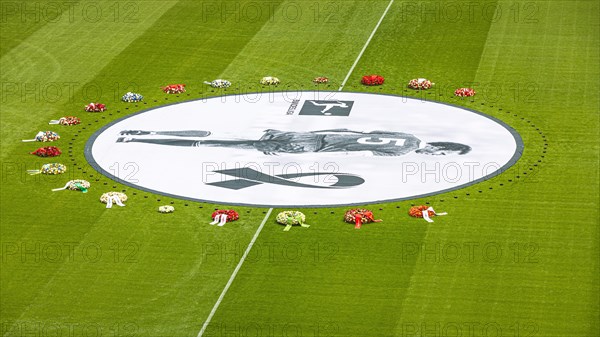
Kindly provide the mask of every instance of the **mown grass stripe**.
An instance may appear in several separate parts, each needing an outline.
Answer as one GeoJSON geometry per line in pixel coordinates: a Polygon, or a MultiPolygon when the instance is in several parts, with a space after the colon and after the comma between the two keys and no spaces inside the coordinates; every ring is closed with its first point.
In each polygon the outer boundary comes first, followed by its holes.
{"type": "Polygon", "coordinates": [[[342,91],[343,88],[347,82],[355,68],[359,62],[370,43],[380,26],[388,12],[395,0],[391,0],[385,10],[363,47],[350,69],[350,70],[342,82],[338,91],[342,91]]]}
{"type": "Polygon", "coordinates": [[[200,337],[204,334],[218,308],[238,273],[250,252],[262,230],[273,210],[273,208],[270,208],[264,218],[254,235],[246,249],[242,257],[233,272],[224,288],[215,304],[212,309],[197,336],[200,337]]]}

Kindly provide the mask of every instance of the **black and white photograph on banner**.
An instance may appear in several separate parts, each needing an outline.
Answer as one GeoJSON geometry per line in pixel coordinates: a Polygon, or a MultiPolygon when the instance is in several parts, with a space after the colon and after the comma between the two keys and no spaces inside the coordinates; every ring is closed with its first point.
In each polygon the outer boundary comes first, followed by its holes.
{"type": "Polygon", "coordinates": [[[434,194],[454,189],[492,177],[516,162],[523,148],[519,135],[509,127],[487,116],[456,106],[396,96],[361,93],[300,91],[251,96],[237,95],[185,102],[144,111],[110,123],[89,140],[86,152],[89,160],[102,172],[133,186],[169,196],[222,203],[283,206],[287,205],[324,206],[398,200],[434,194]],[[114,170],[128,163],[128,170],[114,170]],[[375,110],[378,118],[372,118],[375,110]]]}

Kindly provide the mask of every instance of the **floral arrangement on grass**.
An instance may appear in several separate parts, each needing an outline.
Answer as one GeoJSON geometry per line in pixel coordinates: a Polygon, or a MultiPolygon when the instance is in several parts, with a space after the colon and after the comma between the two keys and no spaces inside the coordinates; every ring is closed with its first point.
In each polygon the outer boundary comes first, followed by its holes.
{"type": "Polygon", "coordinates": [[[327,84],[329,82],[329,78],[325,77],[317,77],[313,79],[313,83],[318,84],[327,84]]]}
{"type": "Polygon", "coordinates": [[[50,147],[42,147],[30,153],[36,155],[40,157],[55,157],[61,155],[61,151],[58,147],[52,146],[48,146],[50,147]]]}
{"type": "Polygon", "coordinates": [[[385,78],[379,75],[367,75],[362,77],[361,82],[363,85],[372,86],[376,86],[384,84],[385,78]]]}
{"type": "Polygon", "coordinates": [[[227,217],[227,222],[230,222],[235,221],[239,219],[239,213],[234,210],[216,210],[216,211],[212,213],[211,218],[213,218],[213,219],[218,215],[225,214],[227,217]]]}
{"type": "Polygon", "coordinates": [[[158,211],[161,213],[173,213],[175,209],[173,206],[169,205],[159,206],[158,211]]]}
{"type": "Polygon", "coordinates": [[[428,80],[423,78],[419,78],[417,79],[413,79],[409,81],[408,87],[412,89],[419,90],[427,90],[429,89],[435,84],[428,80]]]}
{"type": "Polygon", "coordinates": [[[474,96],[476,92],[471,88],[459,88],[454,91],[454,95],[460,97],[470,97],[474,96]]]}
{"type": "Polygon", "coordinates": [[[383,220],[375,220],[372,211],[365,209],[351,209],[346,212],[344,216],[344,220],[349,223],[354,223],[356,229],[361,229],[362,224],[374,222],[380,222],[383,220]]]}
{"type": "Polygon", "coordinates": [[[294,226],[299,226],[307,228],[311,226],[306,224],[305,223],[306,219],[305,215],[301,212],[297,211],[284,211],[277,214],[276,221],[281,224],[285,225],[284,231],[288,231],[294,226]]]}
{"type": "Polygon", "coordinates": [[[278,85],[280,84],[280,80],[276,77],[268,76],[261,78],[260,84],[265,85],[278,85]]]}
{"type": "Polygon", "coordinates": [[[52,120],[48,123],[51,124],[58,124],[66,126],[81,124],[81,120],[77,117],[73,116],[65,116],[67,117],[62,117],[58,120],[52,120]]]}
{"type": "Polygon", "coordinates": [[[21,141],[26,142],[35,142],[33,141],[42,142],[52,142],[57,140],[61,137],[56,133],[52,131],[41,131],[36,134],[36,135],[34,139],[24,140],[21,141]]]}
{"type": "Polygon", "coordinates": [[[214,225],[218,223],[218,226],[224,226],[226,222],[230,222],[235,221],[239,219],[239,214],[234,210],[216,210],[216,211],[212,213],[211,217],[214,221],[210,223],[210,225],[214,225]]]}
{"type": "Polygon", "coordinates": [[[85,111],[90,112],[102,112],[106,110],[106,105],[101,103],[90,103],[84,107],[85,111]]]}
{"type": "Polygon", "coordinates": [[[127,93],[123,95],[122,100],[123,102],[134,103],[140,102],[143,100],[143,96],[140,94],[131,92],[127,92],[127,93]]]}
{"type": "Polygon", "coordinates": [[[125,205],[123,204],[128,198],[126,194],[120,192],[112,191],[111,192],[107,192],[101,195],[100,200],[101,202],[107,204],[106,208],[112,208],[113,203],[115,203],[119,206],[124,207],[125,205]]]}
{"type": "MultiPolygon", "coordinates": [[[[425,211],[429,209],[429,206],[424,205],[420,205],[418,206],[414,206],[409,209],[409,215],[412,217],[423,218],[423,211],[425,211]]],[[[431,215],[431,216],[435,216],[435,215],[434,211],[431,215]]]]}
{"type": "Polygon", "coordinates": [[[227,80],[221,79],[216,79],[215,81],[209,82],[205,81],[204,83],[210,85],[214,88],[227,88],[231,86],[231,82],[227,80]]]}
{"type": "Polygon", "coordinates": [[[432,207],[424,205],[420,205],[418,206],[414,206],[409,209],[409,214],[411,217],[422,218],[429,222],[433,222],[434,221],[429,218],[436,216],[447,215],[447,213],[437,213],[432,207]]]}
{"type": "Polygon", "coordinates": [[[184,84],[173,84],[160,88],[162,89],[164,93],[171,94],[178,94],[183,93],[187,90],[185,89],[186,85],[184,84]]]}
{"type": "Polygon", "coordinates": [[[88,181],[80,179],[76,179],[78,180],[71,180],[66,183],[64,187],[60,188],[52,189],[52,191],[70,190],[75,191],[80,191],[83,193],[87,193],[91,185],[88,181]]]}
{"type": "Polygon", "coordinates": [[[41,174],[50,175],[56,175],[65,173],[67,171],[67,167],[65,165],[58,163],[50,163],[48,164],[44,164],[41,168],[40,170],[28,170],[27,172],[31,175],[41,174]]]}

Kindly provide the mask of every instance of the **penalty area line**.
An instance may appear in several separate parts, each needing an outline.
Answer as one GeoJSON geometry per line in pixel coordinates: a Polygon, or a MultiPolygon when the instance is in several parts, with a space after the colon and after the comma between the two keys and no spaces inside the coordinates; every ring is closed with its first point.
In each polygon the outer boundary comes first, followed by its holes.
{"type": "Polygon", "coordinates": [[[388,5],[368,39],[359,54],[347,75],[346,76],[338,90],[338,91],[342,91],[343,88],[349,79],[354,70],[370,43],[379,28],[381,24],[395,0],[391,0],[388,5]]]}
{"type": "Polygon", "coordinates": [[[244,253],[233,272],[215,304],[212,309],[209,315],[203,325],[197,336],[200,337],[204,334],[218,308],[221,303],[239,271],[257,239],[259,235],[271,214],[274,208],[270,208],[264,218],[254,235],[244,253]]]}

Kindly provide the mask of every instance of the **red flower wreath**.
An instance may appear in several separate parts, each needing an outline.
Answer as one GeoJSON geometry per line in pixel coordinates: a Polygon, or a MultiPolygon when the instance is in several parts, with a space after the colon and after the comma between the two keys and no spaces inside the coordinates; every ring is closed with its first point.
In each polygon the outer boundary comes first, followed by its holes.
{"type": "Polygon", "coordinates": [[[383,77],[379,75],[366,75],[368,76],[363,76],[361,82],[364,85],[372,86],[381,85],[383,84],[385,80],[384,77],[383,77]]]}
{"type": "Polygon", "coordinates": [[[50,147],[42,147],[33,152],[30,152],[30,154],[34,154],[40,157],[53,157],[58,156],[62,153],[60,149],[58,147],[52,146],[48,146],[50,147]]]}
{"type": "Polygon", "coordinates": [[[163,92],[169,94],[179,94],[184,92],[187,90],[185,89],[186,85],[184,84],[172,84],[174,85],[170,85],[163,87],[162,88],[163,92]]]}
{"type": "Polygon", "coordinates": [[[89,103],[89,104],[85,106],[85,111],[90,112],[102,112],[106,110],[106,106],[105,104],[97,103],[89,103]]]}
{"type": "Polygon", "coordinates": [[[344,220],[349,223],[355,223],[355,228],[360,229],[361,225],[366,223],[375,222],[381,222],[382,220],[378,220],[374,219],[373,213],[369,210],[365,209],[351,209],[346,212],[344,216],[344,220]]]}
{"type": "MultiPolygon", "coordinates": [[[[409,211],[409,215],[412,217],[423,218],[423,211],[429,210],[430,206],[422,205],[419,206],[415,206],[411,207],[409,211]]],[[[429,216],[432,217],[436,215],[435,212],[433,212],[429,211],[429,216]]]]}
{"type": "Polygon", "coordinates": [[[455,96],[464,97],[470,97],[474,96],[476,92],[471,88],[459,88],[454,91],[455,96]]]}
{"type": "Polygon", "coordinates": [[[218,210],[214,212],[213,212],[211,216],[214,219],[217,215],[222,214],[226,214],[227,216],[227,222],[230,222],[235,221],[239,219],[239,214],[234,210],[218,210]]]}

